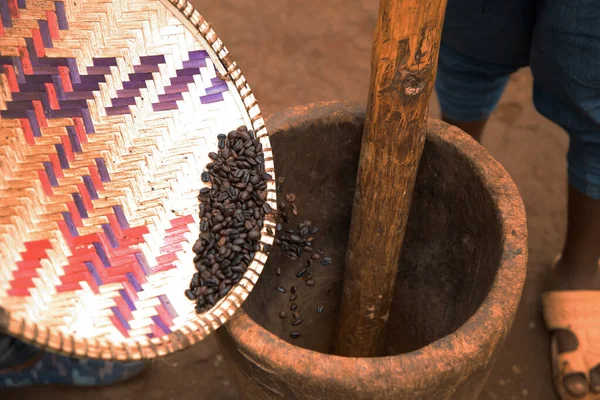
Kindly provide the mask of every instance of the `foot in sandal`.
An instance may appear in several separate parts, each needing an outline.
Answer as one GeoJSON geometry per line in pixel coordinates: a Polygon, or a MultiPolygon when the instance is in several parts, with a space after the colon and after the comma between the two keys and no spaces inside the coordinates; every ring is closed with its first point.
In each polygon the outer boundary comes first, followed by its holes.
{"type": "Polygon", "coordinates": [[[566,263],[564,259],[558,261],[552,271],[551,289],[542,296],[542,305],[546,324],[552,336],[550,347],[554,384],[561,400],[582,399],[600,399],[600,277],[597,260],[592,266],[575,267],[566,263]]]}
{"type": "Polygon", "coordinates": [[[561,400],[582,399],[600,399],[600,276],[598,258],[600,239],[598,235],[598,225],[589,227],[589,221],[583,225],[581,219],[585,219],[585,214],[581,216],[582,210],[573,210],[573,203],[582,204],[579,193],[570,193],[569,226],[563,255],[558,257],[553,268],[549,285],[550,290],[543,295],[542,304],[545,322],[551,334],[551,352],[554,384],[561,400]],[[588,230],[574,229],[587,226],[588,230]]]}

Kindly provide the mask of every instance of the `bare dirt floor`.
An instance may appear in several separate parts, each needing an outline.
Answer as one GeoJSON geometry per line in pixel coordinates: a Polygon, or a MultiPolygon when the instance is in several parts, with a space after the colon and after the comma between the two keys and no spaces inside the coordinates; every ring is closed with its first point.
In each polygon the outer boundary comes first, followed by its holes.
{"type": "MultiPolygon", "coordinates": [[[[260,106],[267,116],[291,106],[329,100],[365,100],[369,83],[370,53],[378,2],[371,0],[222,0],[218,1],[192,0],[201,13],[211,22],[244,72],[256,95],[260,106]]],[[[563,131],[537,113],[531,100],[532,78],[529,70],[521,70],[513,76],[506,92],[486,131],[484,145],[505,167],[515,180],[522,194],[528,213],[530,256],[527,282],[518,316],[498,362],[481,396],[485,400],[539,399],[550,400],[557,398],[552,387],[547,336],[540,315],[540,294],[543,289],[545,275],[554,256],[560,251],[565,229],[565,157],[568,141],[563,131]]],[[[169,399],[186,400],[221,399],[225,400],[241,398],[230,379],[214,338],[210,338],[187,351],[156,361],[139,377],[130,382],[103,389],[31,388],[0,392],[1,399],[96,400],[144,398],[148,400],[169,399]]],[[[432,98],[431,114],[439,117],[439,108],[432,98]]]]}

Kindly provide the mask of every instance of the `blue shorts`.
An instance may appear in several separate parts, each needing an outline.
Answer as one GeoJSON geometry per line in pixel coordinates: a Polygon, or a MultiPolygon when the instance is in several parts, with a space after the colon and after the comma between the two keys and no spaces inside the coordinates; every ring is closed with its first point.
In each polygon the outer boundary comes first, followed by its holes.
{"type": "Polygon", "coordinates": [[[600,199],[600,3],[596,0],[449,0],[442,38],[436,88],[443,114],[452,120],[470,122],[487,118],[495,108],[509,79],[509,75],[522,67],[530,65],[534,78],[533,98],[535,106],[540,113],[563,128],[571,136],[567,159],[569,184],[593,199],[600,199]]]}

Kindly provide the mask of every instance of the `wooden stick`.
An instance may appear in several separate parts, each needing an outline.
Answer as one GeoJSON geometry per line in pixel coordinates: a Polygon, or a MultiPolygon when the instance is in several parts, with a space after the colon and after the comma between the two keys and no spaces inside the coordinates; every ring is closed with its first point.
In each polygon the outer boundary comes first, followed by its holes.
{"type": "Polygon", "coordinates": [[[373,46],[370,87],[357,181],[346,261],[344,284],[336,352],[344,356],[367,357],[380,354],[382,335],[389,313],[417,170],[424,144],[429,101],[434,85],[446,0],[381,0],[377,27],[373,46]]]}

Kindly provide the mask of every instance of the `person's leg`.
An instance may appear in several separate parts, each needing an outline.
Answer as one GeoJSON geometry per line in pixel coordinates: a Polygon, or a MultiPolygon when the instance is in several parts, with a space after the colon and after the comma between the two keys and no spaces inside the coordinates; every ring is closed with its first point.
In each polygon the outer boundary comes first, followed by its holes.
{"type": "Polygon", "coordinates": [[[435,88],[439,99],[443,120],[462,129],[480,142],[483,130],[490,115],[495,108],[505,88],[511,73],[518,69],[519,65],[505,65],[485,62],[463,54],[446,45],[441,44],[435,88]]]}
{"type": "Polygon", "coordinates": [[[528,65],[531,39],[533,31],[535,4],[534,0],[504,0],[500,2],[491,2],[484,0],[448,0],[442,36],[442,45],[436,83],[436,90],[440,99],[443,120],[460,128],[479,141],[489,116],[494,109],[506,85],[509,75],[518,68],[528,65]]]}
{"type": "Polygon", "coordinates": [[[489,118],[487,117],[480,120],[474,121],[463,121],[455,120],[443,113],[442,114],[442,120],[461,129],[462,130],[467,133],[477,141],[481,144],[481,141],[484,129],[487,124],[489,118]]]}
{"type": "Polygon", "coordinates": [[[590,197],[569,184],[568,191],[568,213],[567,232],[561,257],[556,266],[557,273],[565,276],[564,281],[555,283],[565,289],[600,289],[600,275],[598,271],[598,261],[600,257],[600,199],[590,197]]]}
{"type": "Polygon", "coordinates": [[[5,388],[52,384],[83,386],[104,386],[124,381],[137,375],[145,369],[147,363],[141,362],[126,363],[97,360],[81,359],[44,352],[15,338],[0,333],[0,389],[5,388]]]}
{"type": "MultiPolygon", "coordinates": [[[[569,133],[570,139],[568,154],[568,215],[567,232],[561,257],[555,267],[551,281],[552,290],[598,290],[598,301],[600,301],[600,273],[598,267],[600,255],[600,67],[600,11],[595,2],[588,0],[573,3],[566,0],[547,0],[540,3],[538,19],[533,39],[531,64],[534,77],[534,102],[540,113],[559,125],[569,133]]],[[[592,332],[600,331],[600,315],[588,310],[593,315],[579,315],[585,322],[582,326],[576,319],[564,327],[558,327],[554,338],[557,342],[558,357],[562,369],[571,371],[557,385],[563,385],[567,393],[574,398],[580,398],[590,391],[600,393],[600,353],[600,342],[592,332]],[[579,351],[584,353],[579,355],[580,362],[571,356],[579,351]],[[578,366],[568,366],[570,361],[578,366]],[[579,336],[572,333],[578,330],[579,336]]],[[[575,316],[580,310],[572,310],[575,316]]]]}

